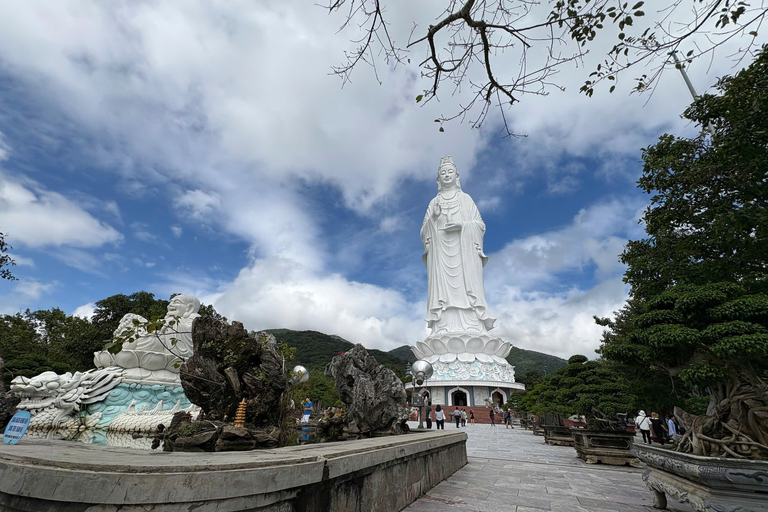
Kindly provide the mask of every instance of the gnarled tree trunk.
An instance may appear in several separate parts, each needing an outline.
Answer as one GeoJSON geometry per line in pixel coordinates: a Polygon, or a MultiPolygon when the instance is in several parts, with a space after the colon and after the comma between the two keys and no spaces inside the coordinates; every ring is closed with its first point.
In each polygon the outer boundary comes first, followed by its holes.
{"type": "Polygon", "coordinates": [[[698,416],[691,415],[675,406],[675,415],[686,430],[679,444],[678,450],[696,455],[753,459],[768,459],[768,386],[756,376],[742,375],[729,383],[710,390],[711,399],[707,414],[698,416]]]}

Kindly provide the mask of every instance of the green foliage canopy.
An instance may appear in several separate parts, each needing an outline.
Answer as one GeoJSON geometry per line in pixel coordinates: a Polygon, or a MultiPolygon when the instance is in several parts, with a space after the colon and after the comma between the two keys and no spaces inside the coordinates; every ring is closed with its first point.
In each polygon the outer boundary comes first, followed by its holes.
{"type": "Polygon", "coordinates": [[[626,378],[605,361],[591,361],[583,355],[574,355],[568,360],[568,364],[553,374],[547,375],[531,390],[526,393],[520,401],[521,408],[538,415],[552,413],[561,417],[574,414],[593,417],[596,409],[607,415],[633,411],[637,406],[637,398],[626,383],[626,378]]]}
{"type": "Polygon", "coordinates": [[[696,100],[683,116],[704,129],[693,139],[665,135],[653,146],[643,151],[644,170],[638,184],[645,192],[652,194],[651,203],[643,217],[648,237],[628,244],[620,259],[628,266],[625,279],[632,287],[632,295],[642,298],[650,298],[675,284],[703,284],[720,281],[765,281],[768,244],[768,51],[764,48],[751,66],[734,76],[720,79],[717,84],[720,95],[705,95],[696,100]]]}

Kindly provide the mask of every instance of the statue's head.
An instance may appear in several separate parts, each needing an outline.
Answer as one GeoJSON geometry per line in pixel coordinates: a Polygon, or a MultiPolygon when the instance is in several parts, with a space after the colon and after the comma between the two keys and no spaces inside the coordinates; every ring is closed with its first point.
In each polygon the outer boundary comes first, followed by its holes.
{"type": "Polygon", "coordinates": [[[200,308],[200,301],[195,297],[188,295],[178,295],[173,297],[168,306],[167,311],[167,316],[177,316],[183,318],[195,318],[200,308]]]}
{"type": "Polygon", "coordinates": [[[455,185],[456,188],[461,189],[459,178],[459,174],[456,166],[453,162],[450,155],[441,158],[440,165],[438,169],[437,176],[438,189],[440,190],[444,188],[451,188],[455,185]]]}
{"type": "Polygon", "coordinates": [[[135,318],[140,324],[147,321],[140,315],[132,313],[125,314],[113,334],[114,338],[119,338],[123,337],[125,332],[134,333],[142,336],[146,334],[146,327],[142,326],[137,327],[133,322],[135,318]]]}

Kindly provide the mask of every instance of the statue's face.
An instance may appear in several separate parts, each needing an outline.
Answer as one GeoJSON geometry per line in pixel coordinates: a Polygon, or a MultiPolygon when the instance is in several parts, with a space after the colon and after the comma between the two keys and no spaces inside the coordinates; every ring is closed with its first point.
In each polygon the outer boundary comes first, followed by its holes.
{"type": "Polygon", "coordinates": [[[173,316],[184,317],[187,312],[187,304],[178,296],[171,300],[167,309],[167,316],[173,316]]]}
{"type": "Polygon", "coordinates": [[[442,187],[451,186],[455,185],[457,177],[457,173],[456,169],[452,166],[444,166],[440,168],[438,175],[438,180],[441,186],[442,187]]]}

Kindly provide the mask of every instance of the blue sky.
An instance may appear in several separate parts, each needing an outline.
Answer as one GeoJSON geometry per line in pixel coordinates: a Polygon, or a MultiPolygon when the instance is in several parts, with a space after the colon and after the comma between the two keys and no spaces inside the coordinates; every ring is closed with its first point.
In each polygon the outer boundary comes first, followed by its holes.
{"type": "MultiPolygon", "coordinates": [[[[337,32],[340,21],[303,2],[229,2],[225,4],[143,2],[125,3],[79,2],[9,2],[0,21],[0,228],[13,248],[18,282],[0,282],[0,313],[55,307],[87,316],[95,301],[114,294],[146,290],[166,298],[173,292],[193,294],[252,329],[271,328],[315,329],[386,350],[423,338],[426,281],[419,230],[427,203],[436,194],[435,175],[441,155],[454,155],[464,190],[476,200],[487,226],[485,250],[490,257],[485,276],[489,307],[498,318],[498,332],[518,346],[564,356],[594,352],[601,332],[591,318],[617,310],[627,296],[618,257],[627,239],[643,236],[637,221],[648,200],[634,186],[641,170],[640,150],[666,131],[689,135],[693,128],[678,117],[691,99],[675,71],[664,74],[653,97],[629,95],[630,79],[620,83],[615,94],[578,95],[585,68],[564,68],[558,78],[567,88],[544,97],[527,96],[507,114],[520,138],[503,137],[495,114],[478,130],[454,121],[439,133],[434,118],[453,112],[466,96],[445,91],[437,101],[418,106],[413,99],[427,86],[414,67],[379,68],[380,85],[369,68],[361,67],[345,87],[329,71],[349,48],[350,32],[337,32]]],[[[691,77],[702,92],[722,74],[734,72],[730,60],[692,66],[691,77]]],[[[394,20],[426,17],[433,1],[414,9],[392,9],[394,20]]]]}

